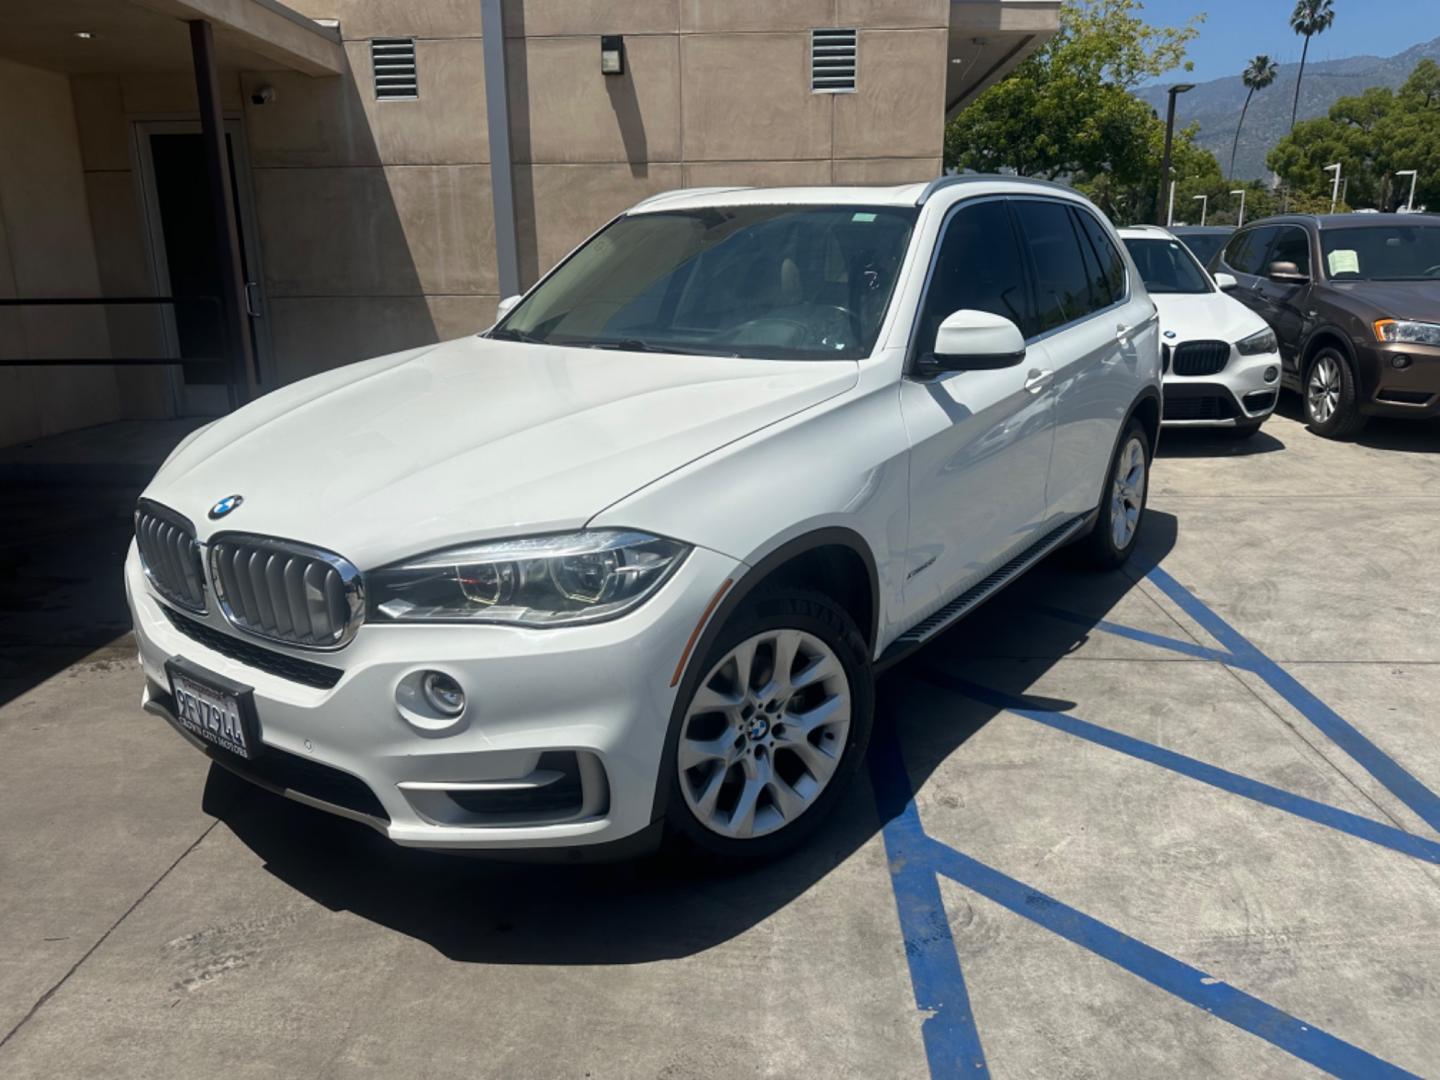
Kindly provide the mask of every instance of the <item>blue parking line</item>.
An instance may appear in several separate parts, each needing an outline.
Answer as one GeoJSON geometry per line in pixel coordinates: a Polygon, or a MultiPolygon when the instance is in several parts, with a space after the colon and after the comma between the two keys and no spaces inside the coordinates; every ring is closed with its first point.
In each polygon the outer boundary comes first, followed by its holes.
{"type": "Polygon", "coordinates": [[[882,831],[907,961],[917,1008],[930,1014],[922,1023],[922,1037],[931,1076],[935,1078],[958,1076],[985,1077],[989,1074],[939,887],[939,879],[924,857],[932,840],[923,831],[893,723],[876,734],[869,753],[869,767],[877,805],[884,826],[882,831]]]}
{"type": "Polygon", "coordinates": [[[1040,605],[1034,609],[1052,617],[1078,625],[1095,628],[1114,635],[1123,637],[1199,659],[1233,664],[1237,658],[1227,653],[1189,642],[1102,619],[1097,619],[1056,607],[1040,605]]]}
{"type": "Polygon", "coordinates": [[[1147,577],[1207,632],[1234,655],[1227,662],[1254,672],[1310,722],[1436,831],[1440,833],[1440,798],[1344,719],[1291,676],[1163,569],[1155,567],[1147,577]]]}
{"type": "Polygon", "coordinates": [[[1335,1076],[1348,1078],[1415,1077],[1410,1073],[1207,974],[931,838],[929,861],[936,871],[1030,921],[1115,964],[1155,986],[1335,1076]]]}
{"type": "Polygon", "coordinates": [[[930,670],[931,677],[975,700],[1005,710],[1135,758],[1152,763],[1201,782],[1424,861],[1440,865],[1440,842],[1406,832],[1401,829],[1307,798],[1061,712],[1035,708],[1020,699],[950,674],[930,670]]]}

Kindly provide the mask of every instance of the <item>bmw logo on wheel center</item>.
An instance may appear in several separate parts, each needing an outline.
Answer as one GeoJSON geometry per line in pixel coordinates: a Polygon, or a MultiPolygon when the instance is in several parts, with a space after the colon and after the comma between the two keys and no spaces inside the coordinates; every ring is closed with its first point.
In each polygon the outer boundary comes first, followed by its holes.
{"type": "Polygon", "coordinates": [[[240,506],[243,502],[243,496],[235,493],[218,500],[209,510],[208,517],[213,520],[217,520],[226,516],[240,506]]]}

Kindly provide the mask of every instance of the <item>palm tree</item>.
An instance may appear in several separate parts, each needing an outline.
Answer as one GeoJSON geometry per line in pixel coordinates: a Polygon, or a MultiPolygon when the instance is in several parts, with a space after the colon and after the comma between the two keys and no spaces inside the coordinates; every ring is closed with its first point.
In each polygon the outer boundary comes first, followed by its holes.
{"type": "Polygon", "coordinates": [[[1248,107],[1255,92],[1271,85],[1278,75],[1278,65],[1265,54],[1260,54],[1253,58],[1242,73],[1242,82],[1249,90],[1239,121],[1233,145],[1228,176],[1233,179],[1238,141],[1248,107]]]}
{"type": "Polygon", "coordinates": [[[1332,25],[1334,19],[1333,0],[1297,0],[1290,19],[1290,25],[1295,33],[1304,36],[1305,40],[1297,81],[1292,112],[1291,131],[1295,125],[1301,83],[1310,39],[1313,35],[1322,33],[1332,25]]]}

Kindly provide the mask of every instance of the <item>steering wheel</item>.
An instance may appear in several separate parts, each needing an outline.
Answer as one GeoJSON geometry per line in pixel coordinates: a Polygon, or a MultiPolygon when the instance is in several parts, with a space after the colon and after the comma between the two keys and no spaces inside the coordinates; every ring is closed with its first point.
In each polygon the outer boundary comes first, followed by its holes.
{"type": "Polygon", "coordinates": [[[1422,272],[1422,276],[1429,277],[1433,277],[1440,276],[1440,264],[1436,264],[1427,268],[1422,272]]]}
{"type": "Polygon", "coordinates": [[[850,309],[841,305],[830,305],[816,305],[816,309],[831,312],[845,319],[848,325],[851,341],[858,343],[862,337],[860,321],[858,315],[850,309]]]}

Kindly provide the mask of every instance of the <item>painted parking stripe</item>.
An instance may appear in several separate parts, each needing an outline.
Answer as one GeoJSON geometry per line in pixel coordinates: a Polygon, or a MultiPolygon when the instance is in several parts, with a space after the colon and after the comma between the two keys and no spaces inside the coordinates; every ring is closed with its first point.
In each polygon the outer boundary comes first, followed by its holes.
{"type": "Polygon", "coordinates": [[[1236,658],[1228,653],[1189,642],[1102,619],[1093,618],[1061,608],[1038,604],[1034,610],[1058,619],[1082,626],[1095,628],[1111,634],[1199,659],[1233,664],[1236,658]]]}
{"type": "Polygon", "coordinates": [[[1061,712],[1038,709],[1021,698],[1008,695],[949,673],[929,669],[929,677],[980,702],[997,707],[1140,760],[1155,764],[1209,785],[1419,859],[1440,865],[1440,843],[1329,805],[1293,793],[1061,712]]]}
{"type": "Polygon", "coordinates": [[[924,858],[932,841],[925,833],[914,803],[894,724],[887,724],[876,735],[869,752],[869,767],[880,820],[885,823],[882,832],[905,952],[917,1009],[929,1014],[922,1023],[922,1037],[930,1073],[935,1078],[958,1076],[985,1077],[989,1075],[936,874],[924,858]]]}
{"type": "Polygon", "coordinates": [[[1163,569],[1156,567],[1146,576],[1189,616],[1234,655],[1236,665],[1254,672],[1317,728],[1436,831],[1440,833],[1440,798],[1344,719],[1291,676],[1163,569]]]}
{"type": "Polygon", "coordinates": [[[1106,959],[1159,988],[1335,1076],[1373,1078],[1415,1077],[1410,1073],[1089,916],[932,838],[930,842],[930,862],[936,871],[1030,921],[1106,959]]]}

